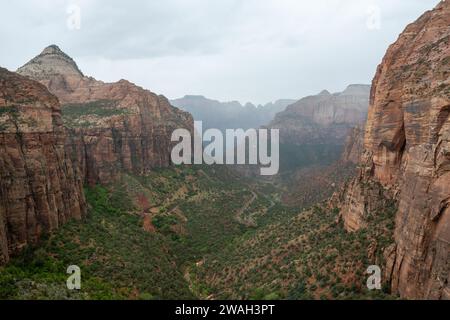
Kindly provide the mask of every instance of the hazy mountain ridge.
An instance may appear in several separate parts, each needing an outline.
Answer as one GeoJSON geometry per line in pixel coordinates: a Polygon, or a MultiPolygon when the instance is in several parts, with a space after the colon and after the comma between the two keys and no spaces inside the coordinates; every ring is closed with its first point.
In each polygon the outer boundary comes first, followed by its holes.
{"type": "Polygon", "coordinates": [[[301,144],[324,143],[332,141],[342,144],[350,128],[354,126],[362,123],[366,120],[369,101],[370,89],[370,85],[350,85],[343,92],[331,94],[325,90],[317,95],[305,97],[295,103],[288,106],[285,111],[278,113],[275,118],[267,127],[280,129],[280,135],[283,143],[301,144]]]}
{"type": "Polygon", "coordinates": [[[199,120],[203,121],[204,128],[216,128],[221,130],[242,128],[243,129],[258,128],[270,122],[277,113],[283,110],[289,105],[296,101],[289,99],[282,99],[263,105],[256,106],[250,102],[243,105],[237,101],[225,102],[209,99],[203,96],[198,96],[188,95],[182,98],[171,100],[173,105],[192,114],[195,120],[199,120]]]}
{"type": "Polygon", "coordinates": [[[366,85],[350,85],[342,92],[332,94],[325,90],[316,95],[305,97],[290,105],[283,111],[277,114],[273,120],[268,124],[267,128],[280,130],[280,158],[282,171],[290,171],[316,165],[329,165],[341,158],[347,137],[353,128],[363,124],[366,119],[369,102],[370,86],[366,85]]]}

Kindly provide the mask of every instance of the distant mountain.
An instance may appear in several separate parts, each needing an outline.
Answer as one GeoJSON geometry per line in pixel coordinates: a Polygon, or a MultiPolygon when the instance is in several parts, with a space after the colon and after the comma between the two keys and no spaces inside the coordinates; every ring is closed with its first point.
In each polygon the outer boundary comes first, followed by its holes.
{"type": "Polygon", "coordinates": [[[295,102],[295,100],[283,99],[275,102],[257,106],[251,103],[243,105],[237,101],[225,102],[209,99],[203,96],[192,95],[188,95],[179,99],[171,100],[171,103],[175,106],[192,114],[195,120],[202,120],[204,129],[212,128],[216,128],[221,130],[239,128],[246,129],[253,128],[257,128],[270,122],[278,112],[282,111],[289,105],[295,102]]]}
{"type": "Polygon", "coordinates": [[[330,164],[340,158],[346,141],[347,136],[353,127],[363,124],[367,117],[370,89],[369,85],[356,84],[349,86],[342,92],[332,94],[325,90],[316,95],[306,97],[288,106],[285,111],[279,112],[267,127],[280,130],[280,155],[281,169],[284,171],[312,165],[330,164]]]}
{"type": "Polygon", "coordinates": [[[349,128],[362,123],[366,120],[369,101],[370,89],[370,85],[349,85],[343,92],[331,94],[325,90],[317,95],[306,97],[287,107],[285,111],[278,113],[275,118],[268,127],[281,129],[283,141],[295,144],[313,143],[311,142],[326,143],[332,141],[342,144],[349,128]]]}

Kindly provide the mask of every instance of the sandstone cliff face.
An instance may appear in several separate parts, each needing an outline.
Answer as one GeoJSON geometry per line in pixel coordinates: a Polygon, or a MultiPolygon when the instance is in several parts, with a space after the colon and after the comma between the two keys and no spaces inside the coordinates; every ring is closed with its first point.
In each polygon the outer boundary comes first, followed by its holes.
{"type": "Polygon", "coordinates": [[[0,68],[0,264],[8,262],[10,254],[17,252],[27,244],[36,243],[43,234],[56,229],[71,218],[80,219],[87,212],[82,187],[82,181],[64,147],[66,136],[62,123],[58,100],[41,84],[0,68]]]}
{"type": "Polygon", "coordinates": [[[104,83],[83,75],[72,59],[55,46],[50,46],[24,66],[18,69],[18,73],[39,81],[58,97],[62,105],[64,123],[70,130],[69,138],[66,142],[77,165],[81,167],[86,182],[90,184],[111,182],[122,169],[138,174],[143,174],[156,167],[164,167],[170,165],[171,144],[170,139],[171,133],[178,128],[193,129],[193,121],[190,115],[173,107],[165,97],[156,95],[125,80],[114,83],[104,83]]]}
{"type": "Polygon", "coordinates": [[[345,200],[341,211],[347,227],[352,230],[367,226],[367,218],[372,213],[369,204],[379,200],[372,200],[366,195],[367,185],[378,183],[397,200],[398,206],[395,222],[395,244],[386,250],[387,265],[386,274],[393,291],[406,298],[450,299],[450,135],[450,2],[443,1],[433,10],[426,13],[406,29],[389,49],[378,69],[373,82],[369,112],[364,143],[365,150],[362,161],[360,175],[349,186],[344,196],[345,200]]]}
{"type": "Polygon", "coordinates": [[[341,160],[345,163],[349,163],[358,164],[363,153],[364,149],[364,134],[365,130],[361,126],[357,126],[352,128],[349,133],[346,139],[345,145],[341,160]]]}
{"type": "Polygon", "coordinates": [[[369,101],[370,86],[364,85],[350,85],[346,90],[340,93],[331,94],[325,90],[318,95],[306,97],[287,107],[285,111],[279,113],[268,127],[280,129],[280,138],[283,143],[296,144],[296,145],[320,143],[330,143],[343,145],[350,128],[360,124],[366,120],[369,101]]]}

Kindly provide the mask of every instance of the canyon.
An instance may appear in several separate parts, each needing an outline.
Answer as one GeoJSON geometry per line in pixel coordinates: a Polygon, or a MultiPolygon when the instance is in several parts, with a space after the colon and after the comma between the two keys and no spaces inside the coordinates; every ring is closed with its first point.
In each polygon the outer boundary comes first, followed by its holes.
{"type": "Polygon", "coordinates": [[[57,275],[60,269],[77,258],[88,280],[85,298],[153,298],[258,299],[450,299],[450,2],[444,1],[408,26],[388,49],[370,85],[350,85],[343,92],[331,93],[327,91],[295,101],[281,100],[267,107],[244,106],[233,102],[230,106],[199,96],[189,96],[172,101],[125,80],[108,84],[84,75],[72,58],[55,45],[49,46],[14,73],[0,67],[0,266],[0,298],[21,297],[24,292],[32,297],[81,298],[75,293],[68,293],[57,275]],[[223,166],[173,166],[171,152],[176,143],[170,139],[174,129],[184,129],[187,136],[194,136],[194,118],[208,121],[205,130],[215,125],[219,129],[263,125],[269,115],[271,120],[263,128],[280,130],[281,175],[285,181],[282,185],[275,180],[259,180],[223,166]],[[365,286],[365,272],[372,263],[383,269],[383,290],[371,293],[365,286]],[[230,119],[212,116],[218,110],[230,112],[230,119]],[[250,121],[247,116],[261,109],[261,113],[250,121]],[[194,116],[172,105],[194,112],[194,116]],[[17,282],[18,275],[26,279],[17,282]]]}

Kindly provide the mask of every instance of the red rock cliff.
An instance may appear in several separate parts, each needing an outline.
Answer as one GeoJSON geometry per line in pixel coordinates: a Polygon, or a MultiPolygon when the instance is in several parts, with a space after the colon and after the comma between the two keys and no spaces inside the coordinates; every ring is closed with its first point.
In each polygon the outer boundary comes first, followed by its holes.
{"type": "Polygon", "coordinates": [[[174,129],[181,128],[193,129],[193,119],[189,114],[171,106],[167,99],[137,86],[125,80],[114,83],[104,83],[83,75],[73,60],[56,46],[51,46],[18,70],[19,73],[41,82],[54,94],[59,98],[63,106],[63,116],[65,125],[70,129],[70,138],[68,144],[78,165],[82,168],[86,182],[90,184],[111,182],[122,169],[138,174],[143,174],[156,167],[164,167],[170,165],[170,155],[172,144],[169,140],[174,129]]]}
{"type": "Polygon", "coordinates": [[[82,186],[82,181],[65,149],[66,134],[62,124],[60,108],[57,98],[50,94],[44,85],[0,68],[0,264],[8,261],[10,254],[18,251],[27,244],[36,243],[43,234],[56,229],[71,218],[80,218],[85,215],[86,209],[82,186]]]}
{"type": "Polygon", "coordinates": [[[352,128],[347,136],[343,153],[341,159],[344,163],[348,163],[359,164],[361,156],[364,150],[364,134],[365,130],[359,126],[355,126],[357,127],[352,128]]]}
{"type": "Polygon", "coordinates": [[[371,214],[371,209],[378,200],[374,199],[382,193],[397,200],[398,206],[395,222],[395,243],[385,251],[387,259],[386,276],[394,292],[406,298],[450,299],[450,124],[450,1],[443,1],[433,10],[426,13],[415,22],[408,26],[395,43],[391,45],[377,71],[373,84],[364,144],[365,149],[360,175],[351,182],[344,196],[344,203],[341,210],[347,230],[369,227],[366,217],[371,214]],[[369,191],[367,186],[374,183],[380,184],[385,191],[379,192],[369,191]]]}

